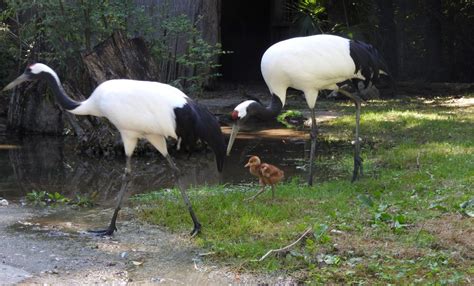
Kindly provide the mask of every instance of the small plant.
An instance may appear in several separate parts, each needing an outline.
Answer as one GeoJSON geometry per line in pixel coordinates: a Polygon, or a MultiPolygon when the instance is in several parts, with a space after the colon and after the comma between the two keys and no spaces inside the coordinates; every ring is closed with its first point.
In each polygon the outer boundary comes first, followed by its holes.
{"type": "Polygon", "coordinates": [[[93,200],[91,197],[84,195],[77,194],[75,199],[76,200],[72,201],[72,205],[80,207],[92,207],[94,204],[93,200]]]}
{"type": "Polygon", "coordinates": [[[44,191],[32,191],[34,192],[27,193],[26,198],[27,201],[35,205],[40,205],[44,206],[46,205],[47,193],[44,191]]]}
{"type": "Polygon", "coordinates": [[[331,239],[328,233],[328,225],[324,224],[318,224],[313,228],[315,229],[314,233],[315,237],[319,242],[323,244],[328,243],[332,240],[331,239]]]}
{"type": "Polygon", "coordinates": [[[374,211],[372,220],[375,225],[382,223],[387,224],[392,228],[395,233],[399,233],[408,226],[406,216],[403,214],[392,214],[388,212],[390,205],[384,204],[382,203],[372,210],[374,211]]]}
{"type": "Polygon", "coordinates": [[[70,204],[74,206],[83,207],[90,207],[94,205],[91,197],[87,196],[80,195],[76,195],[75,200],[72,200],[57,192],[51,193],[44,191],[33,191],[26,194],[26,200],[30,203],[35,205],[44,206],[54,206],[59,205],[70,204]]]}
{"type": "Polygon", "coordinates": [[[53,193],[46,193],[46,200],[48,204],[64,204],[69,202],[70,200],[61,194],[57,192],[53,193]]]}
{"type": "Polygon", "coordinates": [[[468,217],[474,217],[474,198],[460,204],[459,207],[460,212],[464,215],[468,217]]]}
{"type": "Polygon", "coordinates": [[[300,111],[296,110],[288,110],[278,115],[277,120],[288,128],[293,128],[303,123],[305,119],[303,115],[300,111]]]}

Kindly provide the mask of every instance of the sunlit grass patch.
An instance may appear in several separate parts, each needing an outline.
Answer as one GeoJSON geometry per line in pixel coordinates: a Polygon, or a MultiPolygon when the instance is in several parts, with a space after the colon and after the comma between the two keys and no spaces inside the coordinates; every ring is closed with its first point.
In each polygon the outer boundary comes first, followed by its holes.
{"type": "MultiPolygon", "coordinates": [[[[318,181],[314,187],[307,187],[302,178],[292,178],[277,187],[276,198],[272,202],[270,190],[251,203],[243,200],[259,190],[258,185],[235,185],[204,187],[188,191],[196,213],[203,226],[203,232],[193,242],[213,254],[207,258],[235,265],[237,270],[283,271],[305,283],[366,284],[467,284],[474,274],[466,254],[473,249],[468,240],[474,229],[471,201],[474,197],[474,107],[468,106],[458,113],[456,108],[442,105],[442,101],[426,102],[422,100],[375,101],[373,106],[365,105],[362,113],[361,134],[364,139],[362,154],[364,159],[365,177],[353,184],[349,182],[353,159],[350,145],[344,143],[335,163],[322,162],[328,158],[319,158],[317,172],[332,172],[337,174],[318,181]],[[260,262],[255,261],[271,249],[276,249],[294,242],[308,227],[312,227],[313,233],[289,250],[278,255],[272,255],[260,262]]],[[[186,234],[193,224],[177,190],[166,192],[161,191],[136,197],[142,205],[141,218],[165,227],[174,232],[186,234]]],[[[339,142],[353,140],[354,116],[346,115],[335,120],[324,123],[321,132],[324,139],[331,138],[339,142]]],[[[335,107],[350,115],[350,104],[343,103],[335,107]]]]}

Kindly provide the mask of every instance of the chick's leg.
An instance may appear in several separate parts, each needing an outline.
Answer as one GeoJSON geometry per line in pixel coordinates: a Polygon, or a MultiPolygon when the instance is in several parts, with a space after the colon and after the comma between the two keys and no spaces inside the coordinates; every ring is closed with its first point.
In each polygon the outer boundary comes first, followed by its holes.
{"type": "Polygon", "coordinates": [[[254,200],[254,199],[265,191],[265,184],[262,180],[261,177],[259,181],[259,182],[261,186],[261,190],[258,193],[253,196],[246,199],[244,200],[246,201],[250,201],[254,200]]]}

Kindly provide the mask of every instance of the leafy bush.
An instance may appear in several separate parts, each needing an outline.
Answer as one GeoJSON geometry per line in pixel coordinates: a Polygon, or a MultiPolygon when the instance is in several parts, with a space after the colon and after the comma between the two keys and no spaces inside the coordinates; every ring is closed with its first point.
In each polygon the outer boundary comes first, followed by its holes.
{"type": "MultiPolygon", "coordinates": [[[[61,0],[57,1],[39,0],[33,2],[25,1],[5,0],[6,8],[0,15],[0,39],[8,38],[13,43],[17,42],[21,44],[10,44],[6,41],[2,41],[0,48],[11,52],[0,56],[0,63],[15,61],[18,66],[23,66],[30,60],[52,63],[62,73],[76,79],[82,70],[81,55],[84,51],[90,51],[94,46],[107,38],[116,30],[126,31],[130,37],[141,36],[148,42],[158,62],[165,62],[169,65],[180,65],[186,70],[185,75],[174,74],[164,80],[169,82],[177,80],[183,87],[189,87],[191,91],[201,91],[204,85],[209,79],[219,75],[212,72],[213,68],[217,67],[216,60],[221,51],[220,44],[212,45],[207,43],[202,37],[201,33],[196,27],[201,18],[194,23],[185,15],[175,16],[168,15],[168,4],[166,0],[158,9],[159,13],[148,15],[144,7],[138,5],[132,0],[121,1],[115,0],[97,2],[92,0],[70,1],[61,0]],[[185,39],[187,46],[184,50],[176,48],[177,39],[185,39]],[[7,48],[3,49],[6,44],[7,48]]],[[[7,67],[16,66],[8,63],[7,67]]]]}
{"type": "Polygon", "coordinates": [[[179,16],[167,18],[162,21],[161,29],[163,33],[162,38],[152,41],[153,51],[156,57],[161,61],[168,61],[167,66],[175,66],[180,65],[187,70],[185,74],[173,79],[169,79],[177,88],[185,88],[190,92],[198,94],[202,92],[204,85],[211,79],[221,75],[213,71],[220,65],[216,63],[217,56],[223,52],[219,43],[212,45],[206,42],[202,37],[201,33],[196,27],[202,17],[201,17],[194,23],[185,15],[179,15],[179,16]],[[180,38],[187,39],[187,48],[184,53],[180,53],[174,46],[180,38]]]}

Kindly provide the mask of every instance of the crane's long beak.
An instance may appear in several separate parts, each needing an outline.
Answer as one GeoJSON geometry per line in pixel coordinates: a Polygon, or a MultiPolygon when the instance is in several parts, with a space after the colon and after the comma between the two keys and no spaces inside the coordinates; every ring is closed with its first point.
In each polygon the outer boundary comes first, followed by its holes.
{"type": "Polygon", "coordinates": [[[11,82],[6,86],[4,87],[2,91],[4,91],[9,90],[22,83],[31,79],[25,74],[23,74],[21,75],[11,82]]]}
{"type": "Polygon", "coordinates": [[[233,124],[231,133],[228,144],[227,149],[227,156],[229,156],[234,142],[240,128],[240,126],[238,122],[233,124]]]}

